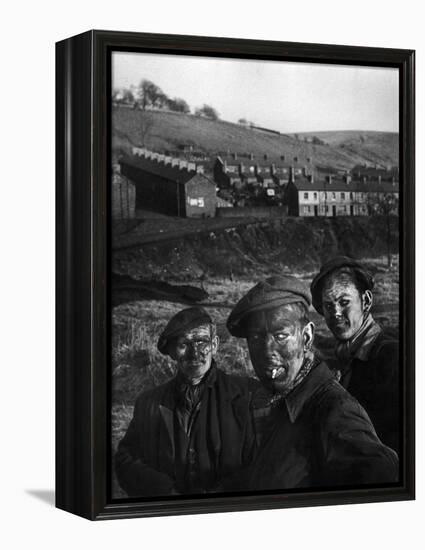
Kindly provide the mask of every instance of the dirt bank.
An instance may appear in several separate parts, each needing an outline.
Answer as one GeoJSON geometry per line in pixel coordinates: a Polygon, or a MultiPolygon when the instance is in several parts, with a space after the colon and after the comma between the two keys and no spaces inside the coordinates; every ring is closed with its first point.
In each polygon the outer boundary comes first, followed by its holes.
{"type": "MultiPolygon", "coordinates": [[[[145,245],[137,249],[114,252],[112,266],[116,273],[128,274],[139,279],[148,279],[155,278],[181,280],[206,279],[210,277],[223,276],[228,277],[254,275],[259,276],[266,273],[306,270],[314,270],[324,261],[338,254],[344,254],[356,258],[375,258],[387,254],[387,220],[382,217],[344,217],[328,219],[318,218],[307,219],[291,218],[259,224],[194,235],[159,243],[145,245]]],[[[390,245],[393,253],[398,253],[398,218],[392,218],[391,223],[391,234],[390,245]]]]}

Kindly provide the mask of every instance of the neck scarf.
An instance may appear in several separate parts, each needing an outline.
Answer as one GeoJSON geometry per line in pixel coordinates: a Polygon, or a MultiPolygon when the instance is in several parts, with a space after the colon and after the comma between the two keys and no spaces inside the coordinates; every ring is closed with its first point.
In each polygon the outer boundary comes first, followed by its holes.
{"type": "Polygon", "coordinates": [[[370,351],[375,340],[382,330],[378,324],[375,321],[369,312],[365,318],[362,324],[354,336],[350,339],[346,341],[338,342],[335,351],[337,358],[346,363],[350,362],[355,357],[364,361],[368,359],[370,351]]]}

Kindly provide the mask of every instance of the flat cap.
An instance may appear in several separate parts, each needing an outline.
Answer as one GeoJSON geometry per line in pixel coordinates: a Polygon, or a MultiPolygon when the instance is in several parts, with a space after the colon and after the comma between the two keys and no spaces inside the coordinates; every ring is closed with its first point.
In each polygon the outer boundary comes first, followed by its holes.
{"type": "Polygon", "coordinates": [[[308,308],[311,303],[311,298],[308,286],[298,279],[287,276],[273,276],[255,285],[235,306],[227,320],[227,328],[232,335],[238,337],[245,337],[246,333],[243,321],[250,314],[255,312],[273,309],[277,307],[294,303],[302,303],[308,308]]]}
{"type": "Polygon", "coordinates": [[[358,280],[366,290],[372,290],[374,285],[374,279],[371,273],[359,262],[347,256],[337,256],[322,265],[318,274],[314,278],[310,286],[311,291],[313,306],[319,314],[323,315],[322,304],[322,288],[325,278],[335,270],[346,267],[353,269],[358,280]]]}
{"type": "Polygon", "coordinates": [[[158,340],[157,347],[162,354],[167,355],[167,350],[169,342],[180,336],[189,330],[202,325],[213,324],[212,320],[208,313],[203,308],[197,307],[193,307],[182,310],[172,317],[161,334],[158,340]]]}

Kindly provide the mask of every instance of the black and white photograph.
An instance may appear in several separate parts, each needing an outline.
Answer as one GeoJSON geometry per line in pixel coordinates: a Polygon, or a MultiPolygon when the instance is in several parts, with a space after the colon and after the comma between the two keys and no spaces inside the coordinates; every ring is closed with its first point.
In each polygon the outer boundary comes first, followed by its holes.
{"type": "Polygon", "coordinates": [[[398,486],[402,482],[404,461],[403,368],[399,349],[401,316],[400,212],[403,199],[403,183],[400,177],[400,71],[395,67],[121,51],[111,52],[110,113],[110,422],[110,493],[112,501],[145,500],[253,494],[337,491],[398,486]]]}

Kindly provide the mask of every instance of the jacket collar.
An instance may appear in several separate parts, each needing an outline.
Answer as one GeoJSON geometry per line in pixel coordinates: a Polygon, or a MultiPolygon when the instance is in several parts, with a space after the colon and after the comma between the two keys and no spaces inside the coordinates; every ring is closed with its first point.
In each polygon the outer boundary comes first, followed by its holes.
{"type": "Polygon", "coordinates": [[[305,405],[316,392],[328,382],[334,378],[326,363],[321,362],[315,367],[314,367],[301,383],[292,390],[284,399],[291,422],[294,423],[300,414],[305,405]]]}

